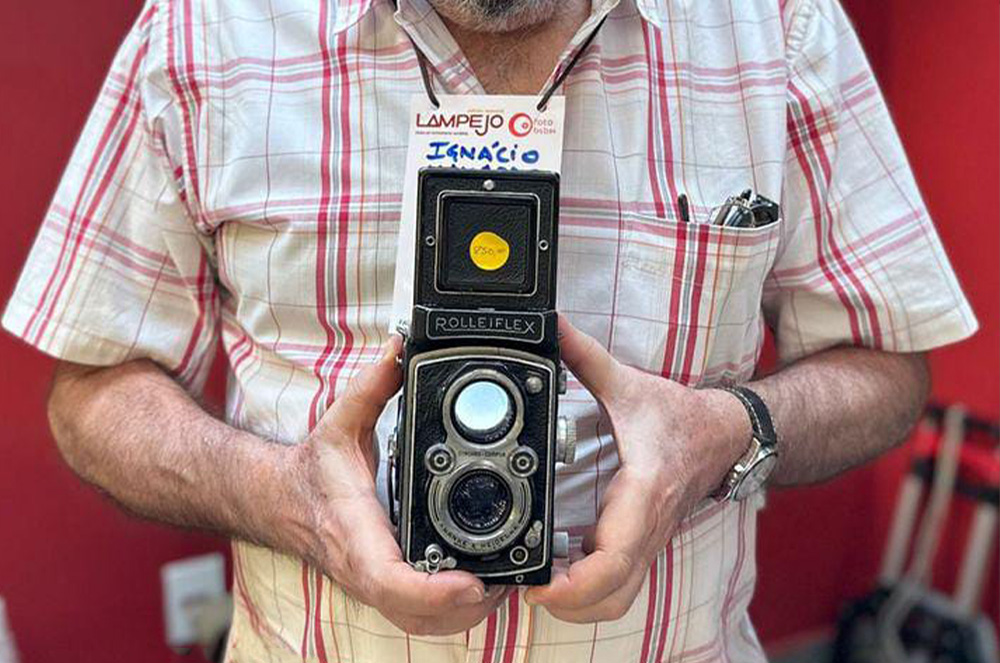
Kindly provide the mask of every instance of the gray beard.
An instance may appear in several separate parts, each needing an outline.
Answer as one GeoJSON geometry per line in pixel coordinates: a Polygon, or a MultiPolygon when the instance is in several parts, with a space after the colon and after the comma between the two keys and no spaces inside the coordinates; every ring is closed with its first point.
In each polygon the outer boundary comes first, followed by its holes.
{"type": "Polygon", "coordinates": [[[527,28],[549,20],[559,5],[559,0],[429,0],[434,9],[444,17],[466,29],[478,32],[503,33],[527,28]]]}

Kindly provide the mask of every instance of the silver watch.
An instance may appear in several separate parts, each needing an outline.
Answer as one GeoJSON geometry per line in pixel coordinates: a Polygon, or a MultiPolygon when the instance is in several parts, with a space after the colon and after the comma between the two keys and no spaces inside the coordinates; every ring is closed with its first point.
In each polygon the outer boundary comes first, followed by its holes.
{"type": "Polygon", "coordinates": [[[778,458],[777,437],[770,413],[764,401],[753,391],[745,387],[729,386],[721,388],[737,397],[747,410],[753,431],[749,447],[725,477],[721,485],[711,496],[718,501],[742,501],[763,487],[776,466],[778,458]]]}

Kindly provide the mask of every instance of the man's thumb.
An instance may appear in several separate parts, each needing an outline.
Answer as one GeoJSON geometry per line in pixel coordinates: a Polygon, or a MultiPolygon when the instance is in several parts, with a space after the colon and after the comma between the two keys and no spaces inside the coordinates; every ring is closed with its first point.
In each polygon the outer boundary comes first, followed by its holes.
{"type": "Polygon", "coordinates": [[[602,401],[612,393],[619,365],[616,359],[599,343],[573,326],[564,316],[559,315],[560,349],[561,358],[580,381],[597,399],[602,401]]]}
{"type": "Polygon", "coordinates": [[[330,414],[334,416],[339,426],[346,430],[364,430],[372,428],[388,402],[398,390],[401,384],[402,376],[397,360],[402,350],[402,337],[393,333],[382,347],[378,359],[363,369],[352,379],[343,395],[335,400],[330,414]]]}

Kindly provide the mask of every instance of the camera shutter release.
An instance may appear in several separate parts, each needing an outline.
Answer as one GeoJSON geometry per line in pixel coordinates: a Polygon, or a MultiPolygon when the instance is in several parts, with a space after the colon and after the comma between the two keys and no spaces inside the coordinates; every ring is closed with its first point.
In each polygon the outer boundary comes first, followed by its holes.
{"type": "Polygon", "coordinates": [[[514,420],[514,407],[512,397],[504,387],[492,380],[475,380],[464,386],[456,396],[453,407],[454,421],[460,432],[472,442],[487,444],[497,441],[509,432],[514,420]]]}

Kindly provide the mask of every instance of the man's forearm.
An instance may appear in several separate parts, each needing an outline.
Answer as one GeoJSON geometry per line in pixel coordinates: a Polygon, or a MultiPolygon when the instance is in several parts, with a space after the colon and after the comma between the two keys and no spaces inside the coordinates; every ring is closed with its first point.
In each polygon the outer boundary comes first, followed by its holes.
{"type": "Polygon", "coordinates": [[[149,361],[134,361],[116,367],[94,368],[62,363],[57,371],[49,404],[50,423],[62,455],[76,473],[105,492],[130,511],[149,518],[181,526],[213,530],[308,557],[315,543],[315,525],[308,499],[295,448],[268,442],[229,426],[208,414],[160,368],[149,361]]]}
{"type": "Polygon", "coordinates": [[[871,459],[904,440],[921,413],[929,391],[929,377],[925,357],[921,354],[902,354],[852,348],[836,348],[809,357],[748,385],[762,396],[771,411],[779,436],[780,461],[771,482],[785,485],[820,481],[871,459]]]}

